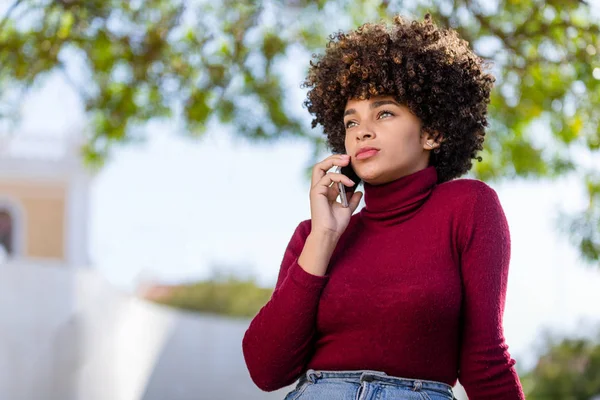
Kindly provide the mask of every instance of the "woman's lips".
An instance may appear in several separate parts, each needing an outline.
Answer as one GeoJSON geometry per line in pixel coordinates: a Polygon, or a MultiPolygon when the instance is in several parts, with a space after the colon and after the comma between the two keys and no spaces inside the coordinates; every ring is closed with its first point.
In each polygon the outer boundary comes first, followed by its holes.
{"type": "Polygon", "coordinates": [[[377,154],[379,150],[374,149],[359,153],[355,158],[358,159],[364,159],[369,158],[377,154]]]}

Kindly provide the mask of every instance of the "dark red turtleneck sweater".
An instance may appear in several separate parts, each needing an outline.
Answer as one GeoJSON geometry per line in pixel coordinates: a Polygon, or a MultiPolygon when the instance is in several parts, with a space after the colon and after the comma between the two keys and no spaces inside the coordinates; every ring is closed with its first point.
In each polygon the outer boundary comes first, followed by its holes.
{"type": "Polygon", "coordinates": [[[308,274],[297,262],[311,228],[311,220],[302,221],[296,229],[284,254],[275,290],[270,300],[253,319],[243,339],[243,352],[251,377],[260,389],[272,391],[291,384],[308,368],[319,370],[378,370],[393,376],[445,382],[453,387],[459,379],[471,400],[509,400],[524,399],[520,382],[503,336],[502,318],[504,309],[510,253],[510,238],[507,222],[495,191],[479,180],[459,179],[438,185],[435,167],[425,169],[383,185],[364,184],[365,207],[352,217],[331,258],[326,277],[308,274]]]}

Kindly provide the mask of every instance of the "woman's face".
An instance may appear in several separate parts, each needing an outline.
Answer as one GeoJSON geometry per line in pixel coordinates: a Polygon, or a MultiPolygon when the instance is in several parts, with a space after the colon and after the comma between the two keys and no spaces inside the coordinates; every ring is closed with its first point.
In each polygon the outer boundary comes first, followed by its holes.
{"type": "Polygon", "coordinates": [[[359,177],[365,182],[375,185],[386,183],[428,167],[430,148],[426,142],[434,143],[433,138],[426,134],[421,135],[421,120],[410,112],[408,108],[398,103],[390,96],[379,96],[364,100],[357,100],[351,99],[347,102],[344,115],[344,123],[346,131],[345,142],[346,153],[350,155],[352,166],[359,177]],[[357,152],[365,146],[375,147],[378,151],[357,156],[357,152]]]}

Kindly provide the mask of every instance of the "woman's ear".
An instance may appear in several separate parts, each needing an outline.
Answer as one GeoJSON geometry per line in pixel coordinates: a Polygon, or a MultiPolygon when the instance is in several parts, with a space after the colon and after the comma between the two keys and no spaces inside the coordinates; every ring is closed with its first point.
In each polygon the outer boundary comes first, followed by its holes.
{"type": "Polygon", "coordinates": [[[422,134],[423,144],[423,148],[427,150],[433,150],[440,147],[440,143],[444,141],[443,135],[437,131],[433,131],[423,130],[423,136],[422,134]]]}

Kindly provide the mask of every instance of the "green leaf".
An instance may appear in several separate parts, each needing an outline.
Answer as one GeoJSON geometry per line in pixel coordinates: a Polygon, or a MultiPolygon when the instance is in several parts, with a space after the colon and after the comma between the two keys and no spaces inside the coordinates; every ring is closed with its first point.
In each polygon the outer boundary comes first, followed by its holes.
{"type": "Polygon", "coordinates": [[[287,43],[279,36],[273,32],[268,32],[263,35],[262,52],[265,58],[270,61],[276,56],[280,54],[284,53],[287,47],[287,43]]]}
{"type": "Polygon", "coordinates": [[[72,27],[75,19],[72,13],[67,11],[61,16],[60,27],[57,33],[57,37],[64,40],[65,39],[69,36],[72,27]]]}
{"type": "Polygon", "coordinates": [[[200,90],[194,90],[191,95],[188,99],[185,108],[185,116],[187,119],[196,123],[204,123],[210,114],[213,109],[208,105],[207,92],[200,90]]]}

